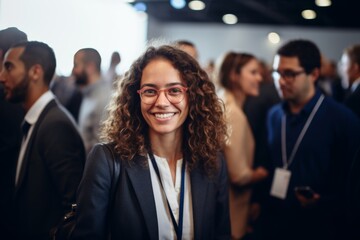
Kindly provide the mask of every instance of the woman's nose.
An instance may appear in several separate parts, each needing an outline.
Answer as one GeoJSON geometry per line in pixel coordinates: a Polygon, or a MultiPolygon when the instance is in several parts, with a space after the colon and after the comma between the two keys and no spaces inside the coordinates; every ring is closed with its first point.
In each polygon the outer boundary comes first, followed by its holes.
{"type": "Polygon", "coordinates": [[[157,100],[156,101],[156,105],[168,105],[169,103],[169,101],[166,95],[166,93],[163,89],[162,91],[159,91],[157,100]]]}

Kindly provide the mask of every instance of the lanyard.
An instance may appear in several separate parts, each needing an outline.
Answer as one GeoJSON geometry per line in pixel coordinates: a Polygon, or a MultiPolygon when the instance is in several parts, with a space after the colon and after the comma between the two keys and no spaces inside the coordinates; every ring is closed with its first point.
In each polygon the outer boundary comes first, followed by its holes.
{"type": "Polygon", "coordinates": [[[312,111],[309,116],[303,128],[300,133],[294,146],[291,152],[291,154],[289,160],[287,159],[286,146],[286,115],[285,113],[282,117],[281,141],[283,168],[287,169],[293,161],[296,153],[302,140],[312,121],[315,115],[322,103],[324,99],[324,95],[321,95],[312,111]]]}
{"type": "Polygon", "coordinates": [[[184,198],[185,178],[185,159],[183,159],[182,167],[181,172],[181,179],[180,194],[179,215],[178,224],[176,221],[171,208],[164,189],[160,176],[160,173],[157,164],[153,155],[151,151],[149,151],[149,155],[153,166],[156,173],[159,181],[161,185],[163,191],[165,195],[168,207],[171,217],[174,228],[176,232],[177,238],[177,240],[181,240],[182,238],[183,224],[183,214],[184,198]]]}

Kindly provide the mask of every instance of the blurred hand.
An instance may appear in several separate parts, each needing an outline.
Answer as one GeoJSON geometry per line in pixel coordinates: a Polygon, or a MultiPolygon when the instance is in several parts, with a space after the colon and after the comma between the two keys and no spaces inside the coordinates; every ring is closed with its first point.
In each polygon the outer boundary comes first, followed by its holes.
{"type": "Polygon", "coordinates": [[[258,181],[261,180],[265,179],[269,174],[267,170],[264,167],[260,166],[258,167],[254,170],[254,171],[258,181]]]}
{"type": "Polygon", "coordinates": [[[295,192],[296,197],[300,203],[302,207],[306,208],[310,208],[316,205],[318,202],[320,198],[320,195],[318,193],[314,193],[312,197],[310,198],[308,198],[304,196],[297,192],[295,192]]]}

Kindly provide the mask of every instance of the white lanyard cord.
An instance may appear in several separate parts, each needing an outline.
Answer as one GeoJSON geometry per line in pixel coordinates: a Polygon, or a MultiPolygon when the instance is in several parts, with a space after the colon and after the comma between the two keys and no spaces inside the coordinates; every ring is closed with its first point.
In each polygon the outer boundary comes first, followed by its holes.
{"type": "Polygon", "coordinates": [[[282,154],[283,168],[286,169],[290,166],[294,159],[296,153],[302,140],[312,121],[316,113],[320,107],[324,99],[324,95],[321,95],[312,111],[309,116],[300,134],[297,139],[290,156],[289,161],[287,160],[286,145],[286,114],[284,113],[282,117],[281,139],[282,145],[282,154]]]}

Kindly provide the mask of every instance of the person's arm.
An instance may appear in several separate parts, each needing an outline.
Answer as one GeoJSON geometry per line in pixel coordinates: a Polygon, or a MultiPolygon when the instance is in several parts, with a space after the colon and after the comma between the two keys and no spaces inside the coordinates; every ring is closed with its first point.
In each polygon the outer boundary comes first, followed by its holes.
{"type": "Polygon", "coordinates": [[[71,239],[106,239],[108,230],[107,221],[108,223],[107,217],[109,201],[109,194],[111,190],[112,173],[106,157],[104,146],[99,145],[95,145],[91,152],[90,152],[86,162],[83,176],[77,194],[76,225],[71,239]]]}
{"type": "Polygon", "coordinates": [[[253,161],[248,158],[253,158],[254,151],[253,147],[249,143],[249,139],[247,125],[248,127],[246,116],[235,106],[229,106],[226,112],[226,117],[228,122],[229,132],[229,140],[224,149],[224,152],[228,168],[229,178],[231,183],[239,187],[243,187],[260,181],[264,179],[268,174],[266,169],[262,167],[256,168],[254,171],[248,163],[253,161]]]}
{"type": "Polygon", "coordinates": [[[218,191],[217,198],[215,224],[216,229],[215,234],[216,234],[215,239],[230,239],[231,235],[230,221],[229,204],[229,195],[228,182],[227,171],[225,161],[222,155],[219,155],[220,169],[219,174],[217,180],[218,191]]]}
{"type": "Polygon", "coordinates": [[[245,117],[236,106],[227,105],[226,114],[229,138],[224,149],[224,152],[227,165],[229,179],[231,184],[242,186],[248,184],[251,180],[252,170],[247,163],[247,151],[250,149],[247,149],[246,134],[246,125],[245,123],[246,119],[245,117]]]}

